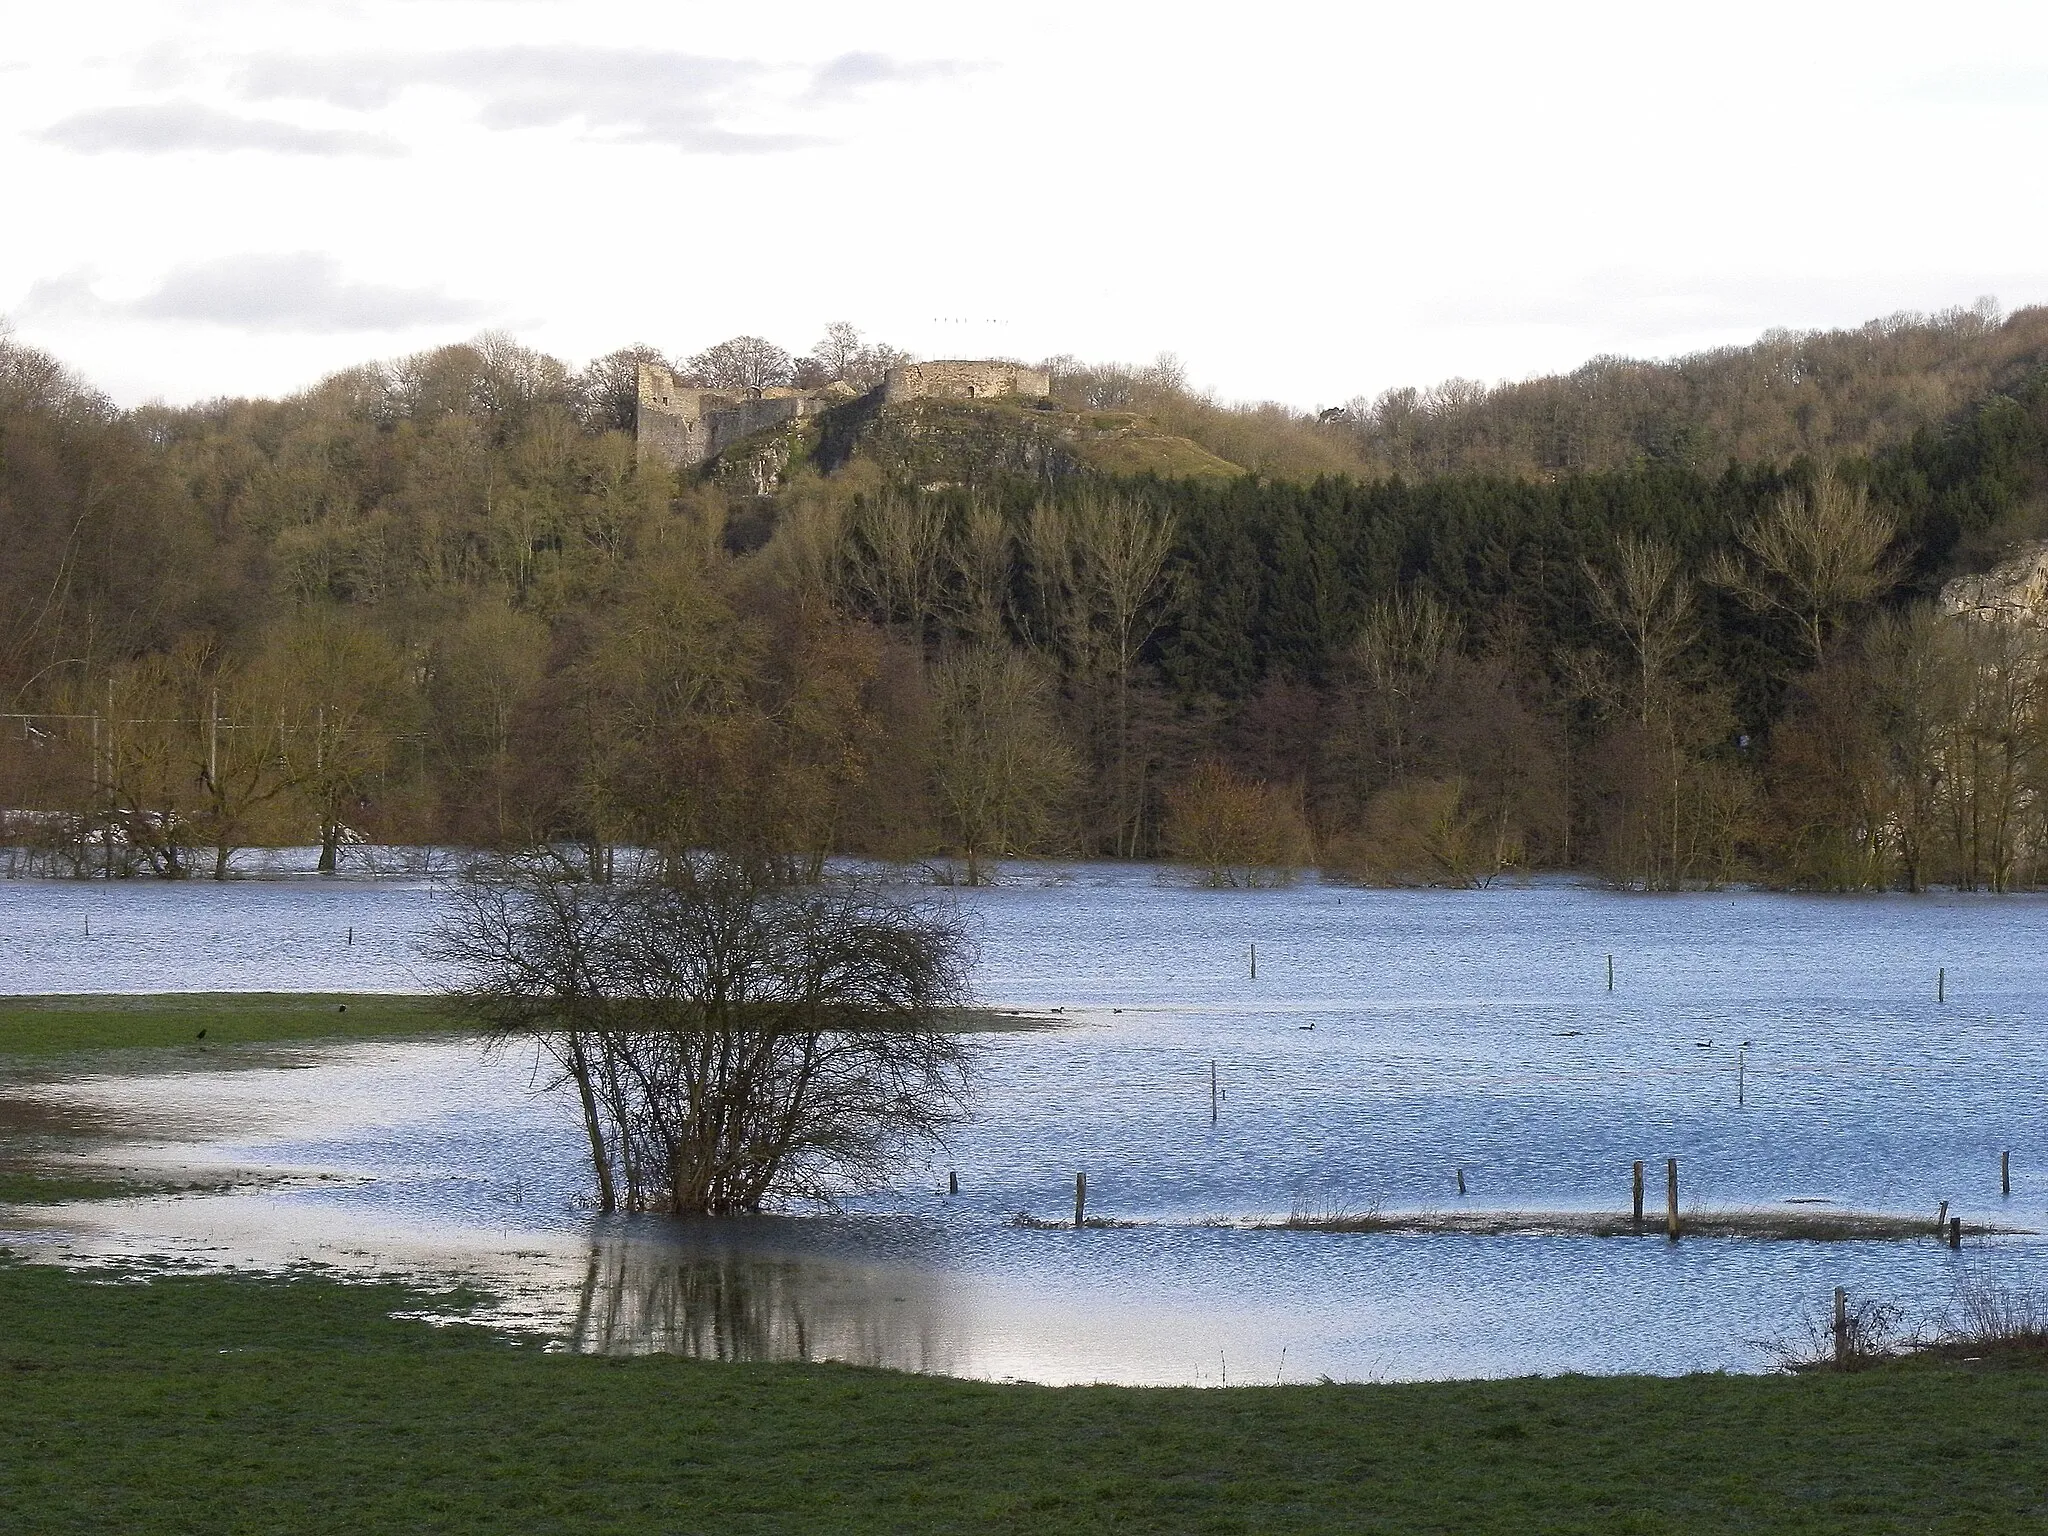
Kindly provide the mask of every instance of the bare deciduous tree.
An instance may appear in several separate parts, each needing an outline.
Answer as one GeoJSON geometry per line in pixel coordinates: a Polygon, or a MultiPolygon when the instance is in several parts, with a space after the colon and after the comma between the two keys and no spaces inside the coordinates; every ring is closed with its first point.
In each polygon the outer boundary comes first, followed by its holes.
{"type": "Polygon", "coordinates": [[[535,859],[462,882],[427,952],[451,972],[453,1002],[500,1034],[533,1034],[581,1102],[600,1206],[707,1216],[754,1212],[779,1199],[823,1200],[884,1184],[911,1150],[938,1142],[965,1111],[972,1058],[966,1041],[946,1026],[965,996],[968,953],[962,932],[946,913],[893,900],[872,885],[847,879],[799,889],[762,879],[754,868],[731,860],[668,861],[661,879],[622,879],[602,886],[569,878],[557,862],[535,859]]]}
{"type": "Polygon", "coordinates": [[[1288,884],[1311,855],[1309,835],[1296,792],[1246,778],[1211,760],[1198,766],[1189,778],[1169,792],[1165,842],[1170,853],[1202,870],[1202,883],[1218,887],[1267,887],[1288,884]]]}
{"type": "Polygon", "coordinates": [[[1174,519],[1128,496],[1090,492],[1070,504],[1043,502],[1033,509],[1024,540],[1037,594],[1037,627],[1044,650],[1059,658],[1074,691],[1097,699],[1096,749],[1104,765],[1103,779],[1114,847],[1119,856],[1133,856],[1143,843],[1144,767],[1133,747],[1131,692],[1139,655],[1159,626],[1174,586],[1166,561],[1174,541],[1174,519]]]}
{"type": "Polygon", "coordinates": [[[1966,689],[1956,628],[1931,607],[1916,607],[1897,614],[1880,614],[1863,639],[1863,650],[1872,680],[1873,725],[1883,743],[1901,880],[1908,891],[1919,892],[1938,866],[1941,835],[1941,805],[1949,787],[1950,767],[1944,752],[1945,726],[1966,689]]]}
{"type": "Polygon", "coordinates": [[[1721,553],[1709,569],[1710,579],[1759,612],[1781,612],[1797,622],[1813,664],[1822,661],[1829,641],[1850,612],[1890,590],[1902,576],[1903,562],[1890,550],[1897,530],[1891,517],[1870,504],[1864,487],[1848,485],[1831,468],[1822,470],[1810,489],[1784,491],[1769,512],[1737,533],[1744,554],[1721,553]]]}
{"type": "Polygon", "coordinates": [[[839,321],[828,325],[822,338],[813,348],[811,357],[825,381],[840,380],[851,382],[849,375],[858,370],[865,350],[859,330],[849,322],[839,321]]]}
{"type": "Polygon", "coordinates": [[[850,564],[852,578],[883,623],[906,625],[913,639],[922,642],[925,623],[934,614],[946,529],[946,508],[928,497],[885,493],[864,507],[857,518],[858,547],[850,564]]]}
{"type": "Polygon", "coordinates": [[[635,344],[594,359],[571,379],[570,390],[575,409],[584,426],[590,430],[632,432],[637,425],[639,369],[643,364],[666,368],[671,366],[666,356],[650,344],[635,344]]]}
{"type": "Polygon", "coordinates": [[[287,627],[280,642],[280,686],[294,701],[293,717],[286,722],[287,772],[299,800],[315,818],[321,846],[319,871],[333,874],[348,821],[391,765],[415,700],[404,656],[388,638],[348,615],[313,611],[287,627]]]}
{"type": "Polygon", "coordinates": [[[1365,704],[1373,728],[1378,788],[1400,780],[1418,769],[1413,759],[1417,719],[1427,697],[1441,686],[1446,665],[1458,652],[1461,637],[1459,624],[1440,602],[1427,592],[1416,591],[1375,604],[1369,611],[1349,654],[1365,686],[1365,704]]]}
{"type": "Polygon", "coordinates": [[[729,390],[752,390],[787,384],[793,374],[793,362],[787,351],[760,337],[744,335],[731,338],[688,358],[686,371],[705,387],[729,390]]]}
{"type": "Polygon", "coordinates": [[[939,664],[932,675],[936,722],[932,773],[938,802],[966,864],[968,884],[979,884],[985,858],[1042,850],[1054,814],[1075,783],[1079,766],[1064,740],[1052,708],[1051,690],[1034,661],[1003,644],[978,645],[939,664]]]}
{"type": "Polygon", "coordinates": [[[999,508],[978,499],[970,504],[959,532],[946,551],[954,603],[954,623],[973,644],[1001,644],[1007,639],[1005,616],[1009,606],[1015,550],[1011,532],[999,508]]]}
{"type": "Polygon", "coordinates": [[[1463,777],[1429,780],[1409,779],[1379,792],[1368,806],[1362,833],[1342,872],[1373,884],[1465,887],[1486,885],[1503,872],[1521,862],[1524,846],[1517,826],[1477,804],[1463,777]]]}
{"type": "Polygon", "coordinates": [[[1585,570],[1596,607],[1605,621],[1622,635],[1636,676],[1631,690],[1637,717],[1646,725],[1671,679],[1676,662],[1698,637],[1695,590],[1675,551],[1654,541],[1624,535],[1615,545],[1612,575],[1586,563],[1585,570]]]}

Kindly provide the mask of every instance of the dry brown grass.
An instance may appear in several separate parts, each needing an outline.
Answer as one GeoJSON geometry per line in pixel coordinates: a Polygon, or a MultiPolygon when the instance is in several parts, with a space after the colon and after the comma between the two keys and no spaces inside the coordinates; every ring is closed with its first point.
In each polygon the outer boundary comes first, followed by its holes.
{"type": "MultiPolygon", "coordinates": [[[[1386,1212],[1374,1206],[1361,1210],[1292,1211],[1286,1218],[1211,1219],[1211,1224],[1233,1226],[1246,1230],[1369,1233],[1615,1237],[1634,1236],[1663,1237],[1664,1215],[1647,1211],[1639,1227],[1629,1213],[1492,1210],[1386,1212]]],[[[1829,1242],[1844,1241],[1938,1241],[1935,1223],[1928,1217],[1804,1208],[1748,1207],[1716,1209],[1695,1208],[1680,1213],[1680,1238],[1829,1242]]],[[[1973,1237],[2021,1233],[2024,1229],[1978,1223],[1965,1225],[1965,1235],[1973,1237]]]]}

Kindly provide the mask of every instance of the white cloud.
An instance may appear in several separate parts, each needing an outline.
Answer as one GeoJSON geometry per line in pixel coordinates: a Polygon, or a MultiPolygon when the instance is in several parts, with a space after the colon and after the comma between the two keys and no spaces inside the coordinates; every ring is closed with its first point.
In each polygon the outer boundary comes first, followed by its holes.
{"type": "Polygon", "coordinates": [[[209,152],[255,151],[291,155],[399,155],[404,147],[390,137],[357,131],[311,128],[279,120],[238,115],[188,101],[166,102],[99,108],[73,114],[45,128],[35,136],[58,147],[89,154],[116,152],[159,154],[190,151],[209,152]]]}
{"type": "Polygon", "coordinates": [[[154,321],[218,326],[248,332],[395,332],[480,319],[486,308],[433,287],[411,287],[347,281],[337,260],[316,252],[233,255],[172,269],[154,288],[133,299],[113,302],[101,297],[90,268],[35,283],[17,313],[27,321],[154,321]]]}
{"type": "Polygon", "coordinates": [[[306,99],[365,114],[391,107],[409,90],[425,87],[454,91],[473,100],[478,121],[489,130],[514,130],[574,125],[611,141],[662,144],[701,154],[760,154],[807,148],[825,142],[818,134],[748,125],[763,114],[843,100],[872,88],[946,78],[964,67],[947,61],[901,61],[873,52],[846,53],[813,70],[796,71],[755,60],[713,57],[658,49],[609,48],[566,44],[509,46],[424,52],[368,52],[326,56],[272,53],[252,56],[235,68],[233,86],[250,100],[306,99]],[[789,90],[792,75],[801,80],[801,90],[789,90]]]}
{"type": "Polygon", "coordinates": [[[96,292],[92,268],[80,268],[56,277],[41,279],[33,283],[14,313],[20,319],[32,322],[57,322],[100,319],[112,312],[110,306],[96,292]]]}
{"type": "Polygon", "coordinates": [[[957,77],[970,72],[975,66],[948,60],[904,61],[877,52],[855,51],[838,55],[817,69],[801,99],[806,102],[821,103],[845,100],[877,86],[914,84],[957,77]]]}

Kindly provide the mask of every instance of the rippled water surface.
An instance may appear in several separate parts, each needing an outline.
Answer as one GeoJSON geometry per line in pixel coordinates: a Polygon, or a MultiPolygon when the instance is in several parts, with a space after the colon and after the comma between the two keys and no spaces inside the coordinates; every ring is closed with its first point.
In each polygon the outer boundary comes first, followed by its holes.
{"type": "MultiPolygon", "coordinates": [[[[950,1156],[838,1215],[697,1226],[591,1217],[570,1106],[530,1093],[527,1063],[451,1039],[199,1054],[151,1074],[97,1062],[0,1083],[13,1101],[133,1129],[117,1156],[129,1164],[266,1170],[283,1180],[250,1192],[11,1213],[12,1242],[77,1253],[144,1252],[487,1276],[517,1312],[575,1332],[587,1347],[843,1358],[984,1376],[1169,1382],[1759,1366],[1755,1345],[1840,1284],[1931,1310],[1962,1276],[2048,1284],[2041,1242],[1830,1244],[1244,1232],[1198,1222],[1299,1208],[1623,1208],[1632,1159],[1680,1158],[1687,1202],[1770,1206],[1794,1197],[1931,1215],[1944,1199],[1970,1217],[2048,1229],[2048,991],[2040,973],[2045,905],[2033,897],[1800,898],[1748,893],[1643,898],[1559,884],[1476,892],[1196,892],[1138,868],[1013,869],[1004,886],[955,896],[980,933],[982,1002],[1064,1012],[1060,1030],[988,1037],[978,1118],[950,1156]],[[1073,1174],[1087,1169],[1091,1212],[1147,1223],[1123,1230],[1038,1231],[1010,1225],[1015,1212],[1070,1216],[1073,1174]],[[2014,1192],[2000,1197],[1998,1155],[2013,1149],[2014,1192]],[[1226,1096],[1211,1125],[1211,1062],[1226,1096]]],[[[428,881],[0,885],[0,987],[7,991],[416,990],[427,983],[412,948],[437,903],[428,881]]]]}

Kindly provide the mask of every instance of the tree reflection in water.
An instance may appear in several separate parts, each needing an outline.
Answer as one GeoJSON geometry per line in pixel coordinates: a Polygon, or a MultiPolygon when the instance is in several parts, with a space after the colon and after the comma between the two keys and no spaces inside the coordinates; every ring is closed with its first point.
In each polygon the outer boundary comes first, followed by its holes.
{"type": "Polygon", "coordinates": [[[697,1248],[617,1236],[592,1244],[571,1345],[580,1352],[603,1354],[667,1353],[727,1361],[828,1361],[924,1372],[957,1373],[960,1337],[935,1273],[905,1266],[867,1265],[810,1255],[757,1251],[725,1246],[697,1248]]]}

